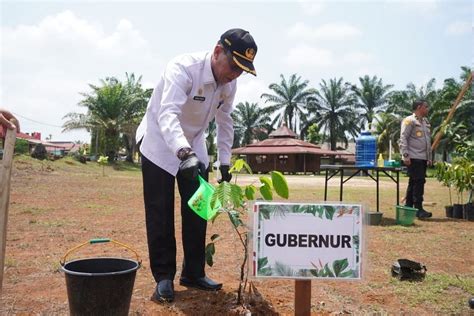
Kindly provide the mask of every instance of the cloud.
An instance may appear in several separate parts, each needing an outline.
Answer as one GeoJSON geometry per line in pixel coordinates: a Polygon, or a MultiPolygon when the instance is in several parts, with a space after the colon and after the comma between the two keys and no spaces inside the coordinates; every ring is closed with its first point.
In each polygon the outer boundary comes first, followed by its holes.
{"type": "Polygon", "coordinates": [[[290,49],[285,61],[288,65],[293,66],[302,66],[309,67],[313,66],[320,67],[326,67],[331,66],[334,62],[334,57],[332,51],[325,49],[317,48],[308,46],[303,44],[303,45],[298,46],[290,49]]]}
{"type": "Polygon", "coordinates": [[[299,22],[289,28],[287,35],[291,38],[297,38],[307,40],[337,40],[342,39],[347,40],[347,39],[356,37],[361,35],[362,33],[359,29],[349,24],[345,23],[329,23],[313,28],[308,26],[303,23],[299,22]]]}
{"type": "Polygon", "coordinates": [[[438,11],[440,6],[440,0],[386,0],[386,3],[393,4],[397,5],[397,7],[426,16],[431,15],[438,11]]]}
{"type": "Polygon", "coordinates": [[[311,16],[315,16],[320,14],[325,8],[325,3],[321,1],[316,2],[312,2],[303,0],[298,1],[304,14],[311,16]]]}
{"type": "Polygon", "coordinates": [[[263,104],[263,102],[260,98],[261,94],[268,91],[268,85],[261,80],[250,75],[244,75],[246,76],[241,76],[238,80],[236,96],[235,97],[234,104],[238,104],[240,102],[246,102],[263,104]]]}
{"type": "Polygon", "coordinates": [[[345,53],[342,57],[342,62],[348,64],[357,64],[368,63],[372,62],[374,58],[372,54],[364,52],[347,52],[349,53],[345,53]]]}
{"type": "MultiPolygon", "coordinates": [[[[132,22],[122,18],[111,31],[104,31],[102,25],[79,17],[70,10],[47,16],[34,25],[19,25],[12,27],[1,27],[2,44],[0,50],[2,57],[2,74],[4,79],[2,83],[1,103],[12,107],[13,111],[37,121],[59,126],[64,123],[61,117],[70,112],[85,112],[84,108],[77,106],[82,97],[79,93],[90,91],[88,84],[99,84],[99,79],[114,76],[123,81],[126,72],[135,71],[138,76],[158,68],[162,61],[158,56],[154,56],[148,42],[134,26],[132,22]]],[[[68,135],[60,135],[60,129],[31,123],[31,127],[45,135],[53,134],[53,139],[68,138],[68,135]]],[[[30,123],[26,120],[22,126],[26,132],[30,123]]]]}
{"type": "Polygon", "coordinates": [[[472,24],[466,21],[456,21],[451,23],[446,27],[445,32],[446,34],[451,35],[461,35],[466,34],[472,31],[474,29],[473,28],[472,24]]]}

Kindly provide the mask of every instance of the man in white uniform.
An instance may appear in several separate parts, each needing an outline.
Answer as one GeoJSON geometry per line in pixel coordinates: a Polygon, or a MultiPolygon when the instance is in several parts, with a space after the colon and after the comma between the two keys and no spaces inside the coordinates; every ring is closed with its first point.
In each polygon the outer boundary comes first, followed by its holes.
{"type": "Polygon", "coordinates": [[[178,56],[169,62],[148,104],[146,113],[137,131],[137,143],[141,141],[142,166],[147,235],[151,270],[157,284],[152,300],[169,302],[174,300],[174,287],[173,282],[176,272],[176,245],[174,223],[174,191],[176,178],[181,199],[182,234],[184,257],[180,280],[180,284],[184,286],[213,291],[221,289],[222,285],[205,276],[205,239],[207,222],[197,215],[188,207],[187,202],[199,186],[198,173],[207,180],[209,163],[205,140],[205,130],[212,119],[216,118],[218,156],[222,177],[219,181],[230,181],[229,169],[233,139],[233,123],[231,116],[236,88],[236,80],[244,71],[256,75],[253,62],[258,48],[249,32],[241,29],[231,29],[224,33],[220,38],[212,52],[196,53],[178,56]]]}

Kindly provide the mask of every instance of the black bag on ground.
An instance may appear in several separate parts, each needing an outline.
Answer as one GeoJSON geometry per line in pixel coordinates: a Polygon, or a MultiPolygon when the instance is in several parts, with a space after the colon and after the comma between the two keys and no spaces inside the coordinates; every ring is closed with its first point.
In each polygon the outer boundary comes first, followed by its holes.
{"type": "Polygon", "coordinates": [[[391,270],[392,276],[397,278],[400,280],[419,281],[424,279],[427,270],[425,265],[408,259],[399,259],[393,263],[391,270]]]}

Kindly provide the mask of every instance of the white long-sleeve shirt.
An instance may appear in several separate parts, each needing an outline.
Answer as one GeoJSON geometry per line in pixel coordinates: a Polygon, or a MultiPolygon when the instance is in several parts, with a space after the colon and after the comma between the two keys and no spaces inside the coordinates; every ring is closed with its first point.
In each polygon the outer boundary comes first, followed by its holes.
{"type": "Polygon", "coordinates": [[[217,128],[217,136],[218,158],[221,164],[229,165],[233,140],[233,122],[231,116],[236,89],[236,80],[226,84],[218,86],[214,78],[211,67],[211,52],[180,55],[169,62],[162,76],[149,101],[145,115],[137,130],[136,136],[137,142],[142,140],[140,151],[145,157],[161,168],[173,175],[177,174],[180,161],[176,156],[179,149],[186,147],[191,147],[201,162],[208,166],[209,162],[205,141],[205,131],[210,121],[215,117],[217,128]]]}

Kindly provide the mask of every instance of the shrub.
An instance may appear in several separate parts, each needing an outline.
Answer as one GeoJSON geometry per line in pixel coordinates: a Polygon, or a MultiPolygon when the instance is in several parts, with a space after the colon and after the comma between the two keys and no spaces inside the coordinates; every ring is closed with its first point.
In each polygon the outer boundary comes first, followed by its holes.
{"type": "Polygon", "coordinates": [[[23,139],[16,139],[15,146],[15,150],[14,148],[15,153],[20,154],[29,154],[29,146],[28,141],[27,141],[23,139]]]}
{"type": "Polygon", "coordinates": [[[44,145],[42,144],[37,144],[34,149],[31,155],[31,157],[35,158],[36,159],[42,160],[46,159],[48,154],[46,149],[44,145]]]}

